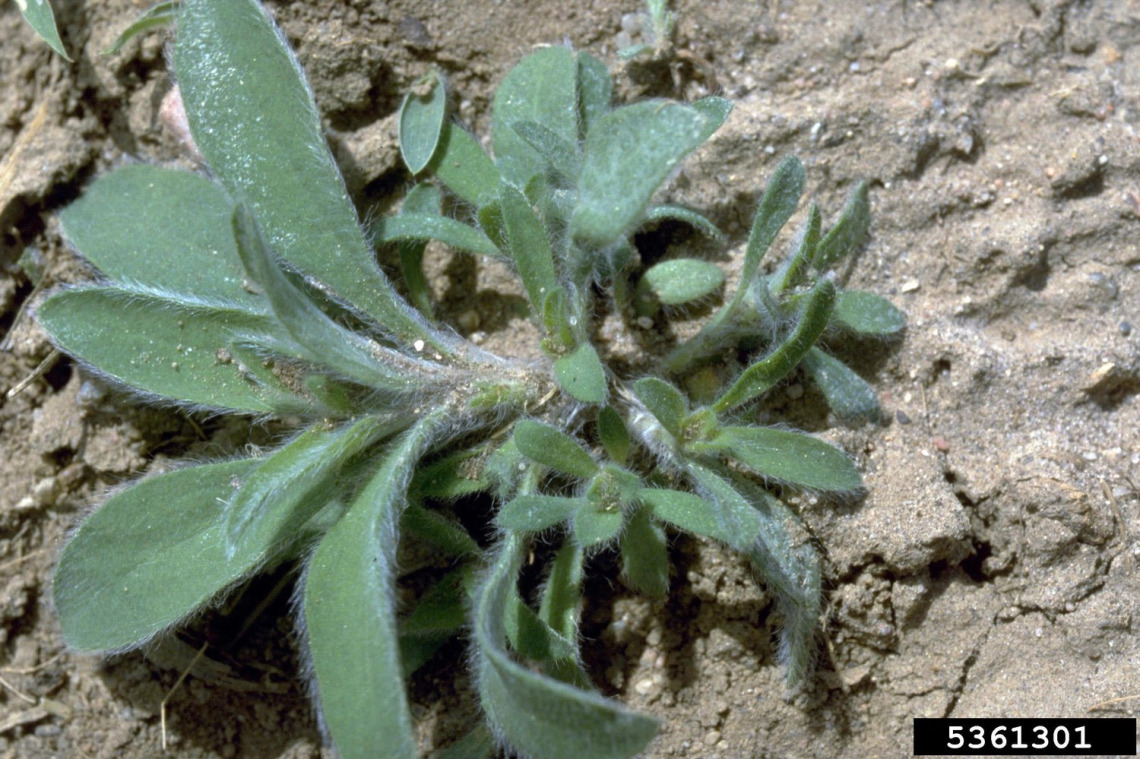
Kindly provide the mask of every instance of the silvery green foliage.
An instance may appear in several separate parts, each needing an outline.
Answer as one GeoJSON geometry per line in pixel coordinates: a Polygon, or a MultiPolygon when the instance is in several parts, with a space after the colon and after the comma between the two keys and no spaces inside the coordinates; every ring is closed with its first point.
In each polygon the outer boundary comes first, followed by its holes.
{"type": "Polygon", "coordinates": [[[58,346],[101,375],[156,401],[224,413],[302,420],[295,437],[269,455],[179,468],[119,491],[79,526],[63,551],[54,579],[55,606],[68,644],[84,651],[126,651],[172,628],[258,572],[302,561],[298,612],[323,722],[342,757],[413,757],[417,750],[404,682],[449,638],[465,635],[486,725],[461,742],[466,755],[487,754],[498,740],[525,755],[548,757],[630,757],[645,749],[657,723],[598,694],[579,656],[577,624],[583,575],[597,551],[616,551],[628,587],[658,598],[669,590],[668,535],[677,530],[719,541],[747,556],[772,594],[782,620],[780,654],[792,683],[808,675],[820,606],[820,559],[796,514],[779,496],[797,490],[850,495],[861,490],[861,477],[843,452],[809,435],[751,424],[748,407],[795,371],[807,373],[843,418],[871,417],[878,406],[868,385],[818,344],[822,338],[893,334],[904,325],[898,310],[874,295],[841,291],[825,273],[864,239],[868,222],[867,187],[859,185],[838,221],[824,234],[814,205],[787,258],[765,274],[760,260],[798,204],[805,176],[795,158],[780,163],[759,204],[744,258],[742,281],[699,333],[661,358],[657,374],[626,378],[606,367],[595,336],[596,292],[609,292],[626,316],[718,297],[725,277],[707,261],[676,258],[639,272],[630,235],[647,222],[670,216],[718,236],[710,222],[691,210],[652,202],[677,165],[716,131],[731,109],[722,98],[613,106],[610,74],[598,59],[560,46],[534,51],[504,78],[493,105],[492,159],[476,139],[446,119],[445,83],[433,73],[416,84],[400,111],[401,150],[410,171],[421,178],[398,214],[380,220],[366,237],[327,147],[302,71],[274,27],[254,0],[186,0],[180,7],[173,59],[194,138],[211,176],[133,164],[100,178],[60,216],[67,239],[103,275],[99,282],[52,293],[37,315],[58,346]],[[421,260],[428,239],[509,263],[517,273],[542,334],[543,362],[492,356],[436,322],[421,260]],[[397,549],[403,541],[426,542],[451,563],[411,609],[396,608],[397,549]],[[732,382],[697,399],[680,388],[707,363],[744,349],[753,357],[732,382]],[[471,534],[442,507],[450,499],[482,493],[499,504],[492,522],[471,534]],[[519,592],[519,574],[536,540],[553,547],[545,582],[534,597],[519,592]],[[374,245],[398,244],[409,303],[376,265],[374,245]]]}

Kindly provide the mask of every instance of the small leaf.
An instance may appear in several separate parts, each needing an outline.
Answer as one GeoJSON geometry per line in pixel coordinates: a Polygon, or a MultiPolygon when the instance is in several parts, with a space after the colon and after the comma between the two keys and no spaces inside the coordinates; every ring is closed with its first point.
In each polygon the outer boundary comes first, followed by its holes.
{"type": "Polygon", "coordinates": [[[650,207],[646,213],[646,221],[671,220],[680,221],[693,227],[714,240],[722,242],[726,239],[725,235],[708,219],[700,213],[684,207],[670,204],[663,204],[650,207]]]}
{"type": "Polygon", "coordinates": [[[97,370],[133,388],[162,397],[212,408],[258,413],[300,411],[310,406],[304,399],[291,395],[280,381],[268,373],[256,377],[243,373],[240,362],[222,359],[238,333],[271,336],[277,331],[269,317],[231,307],[215,306],[120,287],[87,287],[54,293],[39,306],[37,317],[59,349],[94,366],[97,370]]]}
{"type": "Polygon", "coordinates": [[[448,556],[461,557],[475,557],[481,555],[481,549],[467,531],[458,523],[433,510],[427,509],[410,501],[403,513],[401,523],[402,531],[419,539],[441,550],[448,556]]]}
{"type": "Polygon", "coordinates": [[[817,341],[825,328],[835,301],[835,288],[829,279],[820,279],[809,295],[803,314],[792,333],[770,354],[748,367],[732,386],[712,405],[713,410],[719,414],[753,399],[768,391],[795,368],[817,341]]]}
{"type": "Polygon", "coordinates": [[[785,483],[822,491],[849,493],[861,489],[862,484],[859,472],[844,453],[828,443],[798,432],[771,428],[755,427],[723,426],[711,441],[693,446],[696,450],[725,453],[760,475],[785,483]]]}
{"type": "Polygon", "coordinates": [[[543,172],[547,160],[514,129],[515,123],[534,122],[551,131],[570,144],[576,144],[578,137],[577,94],[577,63],[574,53],[567,47],[553,46],[533,51],[508,72],[496,91],[492,106],[492,142],[496,165],[505,180],[517,188],[524,188],[532,177],[543,172]]]}
{"type": "Polygon", "coordinates": [[[604,248],[613,243],[642,217],[651,197],[683,158],[701,144],[707,117],[691,107],[667,101],[645,101],[614,110],[598,118],[586,136],[585,156],[578,184],[579,200],[571,219],[571,235],[575,241],[592,248],[604,248]]]}
{"type": "Polygon", "coordinates": [[[683,531],[717,540],[738,549],[748,549],[759,533],[759,519],[751,509],[745,510],[737,509],[737,513],[731,518],[726,518],[724,505],[688,492],[667,489],[647,488],[640,493],[640,500],[650,507],[655,517],[683,531]]]}
{"type": "Polygon", "coordinates": [[[72,59],[67,53],[59,34],[50,2],[46,0],[17,0],[16,4],[25,20],[42,40],[48,44],[52,49],[66,60],[71,61],[72,59]]]}
{"type": "Polygon", "coordinates": [[[681,426],[689,410],[687,400],[680,390],[664,380],[654,377],[647,377],[635,382],[633,388],[637,397],[671,435],[678,439],[681,435],[681,426]]]}
{"type": "Polygon", "coordinates": [[[444,422],[444,412],[435,412],[424,417],[393,446],[342,517],[320,541],[306,568],[303,593],[303,610],[308,649],[317,684],[322,715],[340,756],[346,759],[363,759],[375,756],[377,746],[384,746],[386,757],[414,757],[418,756],[398,645],[394,586],[398,523],[405,500],[406,487],[414,467],[444,422]]]}
{"type": "Polygon", "coordinates": [[[495,522],[500,528],[520,533],[540,532],[570,520],[577,511],[589,506],[584,498],[572,498],[544,495],[532,494],[518,496],[502,506],[495,517],[495,522]]]}
{"type": "Polygon", "coordinates": [[[501,180],[499,170],[472,136],[457,125],[445,123],[441,132],[440,142],[427,168],[457,196],[478,209],[497,199],[501,180]]]}
{"type": "Polygon", "coordinates": [[[179,4],[178,0],[173,0],[166,2],[159,2],[147,9],[119,35],[109,48],[103,51],[102,55],[110,55],[117,54],[125,44],[138,35],[154,28],[174,25],[177,19],[179,4]]]}
{"type": "Polygon", "coordinates": [[[702,143],[708,140],[725,122],[733,109],[733,103],[728,99],[716,96],[709,96],[690,103],[691,107],[702,113],[707,118],[701,140],[702,143]]]}
{"type": "Polygon", "coordinates": [[[799,231],[791,247],[793,252],[781,265],[770,281],[768,288],[772,295],[778,297],[801,282],[805,271],[811,264],[820,238],[821,214],[818,205],[814,202],[810,204],[807,222],[799,231]]]}
{"type": "Polygon", "coordinates": [[[725,277],[722,270],[713,263],[696,259],[673,259],[656,264],[646,271],[639,286],[649,290],[663,305],[670,306],[680,305],[709,297],[723,286],[725,277]]]}
{"type": "Polygon", "coordinates": [[[404,676],[408,677],[420,668],[448,640],[456,635],[467,623],[467,586],[473,575],[469,566],[462,566],[445,575],[430,589],[420,596],[415,608],[399,625],[399,637],[400,655],[404,676]]]}
{"type": "Polygon", "coordinates": [[[610,406],[605,406],[599,413],[597,422],[598,435],[602,445],[610,459],[619,465],[624,466],[627,462],[632,443],[626,426],[620,415],[610,406]]]}
{"type": "MultiPolygon", "coordinates": [[[[432,318],[434,310],[431,289],[423,269],[423,256],[428,241],[418,239],[400,240],[398,248],[401,269],[411,302],[428,318],[432,318]]],[[[433,185],[422,183],[413,187],[406,196],[400,210],[400,216],[406,216],[415,213],[421,213],[433,217],[441,217],[442,201],[442,192],[433,185]]]]}
{"type": "Polygon", "coordinates": [[[418,468],[409,491],[417,498],[453,498],[489,490],[490,484],[477,465],[479,456],[483,454],[480,448],[462,450],[418,468]]]}
{"type": "Polygon", "coordinates": [[[334,431],[325,430],[319,425],[310,428],[265,460],[245,481],[230,503],[226,527],[227,555],[237,555],[249,552],[252,546],[277,543],[290,539],[303,524],[326,505],[329,493],[335,492],[331,481],[349,461],[383,436],[394,432],[393,422],[367,417],[350,426],[334,431]]]}
{"type": "Polygon", "coordinates": [[[525,554],[523,541],[508,536],[491,565],[491,569],[475,593],[475,658],[481,704],[492,726],[518,751],[548,759],[628,759],[643,751],[656,732],[657,721],[637,714],[592,692],[582,690],[534,672],[513,660],[503,644],[506,634],[503,621],[513,585],[525,554]]]}
{"type": "Polygon", "coordinates": [[[558,551],[551,565],[550,573],[544,585],[538,615],[552,630],[568,641],[578,641],[578,614],[581,601],[580,588],[583,577],[583,564],[584,556],[582,550],[567,540],[558,551]]]}
{"type": "Polygon", "coordinates": [[[593,347],[588,343],[582,343],[571,353],[554,361],[554,372],[559,385],[569,395],[584,403],[599,404],[606,400],[607,388],[605,370],[593,347]]]}
{"type": "Polygon", "coordinates": [[[225,552],[225,510],[231,494],[257,462],[242,460],[187,468],[148,478],[116,494],[81,524],[64,548],[53,578],[53,599],[67,645],[79,651],[120,651],[133,648],[183,619],[269,558],[264,546],[230,559],[225,552]]]}
{"type": "Polygon", "coordinates": [[[572,438],[556,428],[530,420],[521,420],[515,426],[513,436],[514,441],[521,453],[532,460],[571,476],[587,479],[598,473],[598,466],[589,453],[585,450],[572,438]]]}
{"type": "Polygon", "coordinates": [[[435,71],[417,80],[405,97],[400,109],[398,137],[401,155],[410,173],[414,175],[420,173],[429,163],[439,144],[446,115],[446,91],[441,77],[435,71]]]}
{"type": "Polygon", "coordinates": [[[762,259],[779,232],[794,213],[803,191],[805,176],[803,165],[795,156],[788,156],[780,163],[765,189],[751,227],[741,274],[740,284],[731,302],[724,309],[725,315],[735,310],[756,277],[762,259]]]}
{"type": "Polygon", "coordinates": [[[664,598],[669,586],[669,567],[666,542],[664,531],[653,522],[651,508],[641,507],[634,510],[623,531],[620,543],[623,575],[629,585],[637,591],[653,598],[664,598]]]}
{"type": "Polygon", "coordinates": [[[582,509],[575,513],[573,521],[573,533],[577,544],[583,548],[591,548],[610,541],[617,537],[622,527],[623,517],[621,510],[601,510],[591,507],[582,509]]]}
{"type": "Polygon", "coordinates": [[[804,358],[802,365],[814,380],[826,399],[829,406],[844,421],[877,420],[880,415],[880,407],[877,395],[872,387],[863,379],[839,360],[817,348],[812,348],[804,358]]]}
{"type": "Polygon", "coordinates": [[[500,208],[510,250],[524,287],[534,309],[541,309],[549,294],[560,289],[554,266],[553,255],[549,237],[542,223],[526,198],[518,189],[505,182],[500,187],[500,208]]]}
{"type": "Polygon", "coordinates": [[[905,326],[905,315],[886,299],[872,293],[856,291],[841,291],[838,295],[832,316],[832,320],[845,328],[862,335],[886,336],[900,332],[905,326]]]}
{"type": "Polygon", "coordinates": [[[478,255],[485,255],[496,258],[505,258],[504,254],[487,235],[481,231],[462,222],[437,214],[409,212],[383,218],[371,226],[376,244],[408,240],[436,240],[452,247],[478,255]]]}
{"type": "Polygon", "coordinates": [[[531,121],[519,121],[511,125],[521,138],[540,155],[558,178],[565,183],[570,183],[576,178],[580,167],[581,155],[577,143],[566,140],[563,136],[544,125],[531,121]]]}
{"type": "Polygon", "coordinates": [[[96,180],[81,197],[59,214],[65,237],[107,277],[199,297],[224,299],[252,311],[269,312],[267,299],[252,293],[235,244],[232,225],[233,205],[220,186],[194,173],[139,164],[124,166],[96,180]]]}
{"type": "Polygon", "coordinates": [[[356,213],[324,137],[320,118],[302,71],[283,38],[255,0],[183,0],[173,61],[195,143],[229,194],[252,206],[271,248],[299,272],[326,285],[334,297],[366,314],[408,344],[420,338],[442,353],[449,353],[448,340],[433,330],[398,295],[376,265],[373,251],[363,236],[356,213]]]}
{"type": "Polygon", "coordinates": [[[608,69],[604,63],[587,52],[582,51],[577,54],[577,73],[579,117],[580,128],[578,136],[579,140],[584,139],[597,118],[610,110],[613,93],[613,82],[608,69]]]}
{"type": "Polygon", "coordinates": [[[855,250],[866,238],[870,223],[869,189],[867,181],[859,181],[851,193],[838,220],[819,243],[812,265],[816,270],[823,271],[832,266],[843,257],[855,250]]]}

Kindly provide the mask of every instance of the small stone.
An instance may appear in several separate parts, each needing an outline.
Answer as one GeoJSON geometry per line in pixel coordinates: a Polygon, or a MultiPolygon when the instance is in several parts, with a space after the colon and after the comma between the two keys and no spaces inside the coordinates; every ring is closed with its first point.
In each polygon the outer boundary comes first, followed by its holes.
{"type": "Polygon", "coordinates": [[[935,436],[932,440],[932,444],[937,451],[944,453],[949,451],[950,447],[948,442],[942,436],[935,436]]]}
{"type": "Polygon", "coordinates": [[[714,747],[721,740],[722,736],[721,732],[717,730],[711,730],[705,734],[702,739],[704,744],[709,747],[714,747]]]}
{"type": "Polygon", "coordinates": [[[909,278],[900,285],[900,293],[909,293],[914,292],[920,289],[920,282],[915,278],[909,278]]]}
{"type": "Polygon", "coordinates": [[[1128,337],[1132,332],[1132,325],[1126,321],[1122,321],[1119,325],[1119,329],[1120,333],[1123,337],[1128,337]]]}
{"type": "Polygon", "coordinates": [[[805,391],[801,383],[794,383],[786,387],[785,391],[788,397],[793,400],[797,400],[803,397],[805,391]]]}
{"type": "Polygon", "coordinates": [[[650,678],[643,678],[635,683],[634,689],[639,695],[648,696],[654,689],[655,682],[650,678]]]}
{"type": "Polygon", "coordinates": [[[645,316],[641,316],[636,319],[636,323],[639,328],[646,330],[652,329],[654,325],[654,322],[652,318],[645,316]]]}
{"type": "Polygon", "coordinates": [[[911,419],[906,413],[901,410],[896,410],[896,420],[901,424],[907,425],[911,423],[911,419]]]}

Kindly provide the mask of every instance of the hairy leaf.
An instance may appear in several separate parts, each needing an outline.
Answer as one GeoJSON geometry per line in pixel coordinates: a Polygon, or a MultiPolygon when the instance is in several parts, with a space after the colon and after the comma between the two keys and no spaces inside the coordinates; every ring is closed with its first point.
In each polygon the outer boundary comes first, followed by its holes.
{"type": "Polygon", "coordinates": [[[539,532],[569,521],[577,511],[588,507],[588,502],[583,498],[573,498],[535,494],[529,494],[518,496],[502,506],[495,517],[495,523],[501,528],[520,533],[539,532]]]}
{"type": "Polygon", "coordinates": [[[405,97],[400,110],[398,139],[402,158],[411,174],[418,174],[428,165],[439,144],[446,115],[446,91],[441,77],[435,71],[419,79],[405,97]]]}
{"type": "Polygon", "coordinates": [[[560,288],[555,269],[550,239],[540,219],[522,192],[504,181],[500,189],[500,207],[504,226],[511,253],[524,287],[534,309],[540,309],[549,295],[560,288]]]}
{"type": "Polygon", "coordinates": [[[563,473],[584,479],[592,477],[598,470],[598,466],[591,456],[575,440],[556,428],[530,420],[521,420],[515,426],[513,435],[515,444],[523,455],[537,462],[563,473]]]}
{"type": "Polygon", "coordinates": [[[860,181],[851,192],[837,222],[827,233],[819,243],[812,263],[817,270],[823,271],[832,266],[843,257],[854,251],[866,238],[870,223],[869,189],[866,181],[860,181]]]}
{"type": "Polygon", "coordinates": [[[613,85],[612,78],[605,64],[585,51],[577,53],[577,69],[579,130],[578,139],[582,140],[599,117],[610,110],[613,94],[613,85]]]}
{"type": "Polygon", "coordinates": [[[16,4],[25,20],[42,40],[48,44],[54,51],[68,61],[72,60],[66,51],[59,34],[56,24],[53,11],[49,0],[17,0],[16,4]]]}
{"type": "Polygon", "coordinates": [[[75,650],[110,652],[133,648],[183,619],[270,558],[266,545],[247,547],[247,553],[228,556],[225,547],[225,513],[231,495],[257,463],[248,459],[188,468],[150,477],[113,496],[78,527],[62,552],[53,580],[53,601],[68,645],[75,650]]]}
{"type": "Polygon", "coordinates": [[[375,242],[382,243],[404,240],[436,240],[445,244],[474,254],[500,258],[505,257],[488,236],[481,231],[462,222],[435,213],[407,212],[381,219],[372,226],[375,242]]]}
{"type": "Polygon", "coordinates": [[[708,219],[700,213],[684,207],[670,204],[663,204],[650,207],[646,213],[646,221],[671,220],[680,221],[693,227],[716,241],[721,242],[725,239],[725,235],[708,219]]]}
{"type": "Polygon", "coordinates": [[[879,419],[880,409],[878,398],[873,388],[863,379],[839,360],[817,348],[812,348],[804,358],[803,365],[808,374],[813,378],[833,411],[842,419],[849,421],[879,419]]]}
{"type": "Polygon", "coordinates": [[[397,629],[394,586],[398,524],[412,470],[443,424],[444,412],[438,411],[422,418],[382,458],[379,466],[342,517],[320,541],[306,568],[303,596],[303,609],[307,640],[324,720],[340,755],[346,759],[362,759],[374,757],[378,746],[384,746],[386,757],[417,757],[413,726],[405,692],[397,629]]]}
{"type": "Polygon", "coordinates": [[[103,53],[105,55],[112,55],[118,53],[124,45],[136,36],[149,30],[163,26],[173,25],[177,18],[178,9],[180,4],[178,0],[170,0],[163,2],[158,2],[146,10],[129,25],[103,53]]]}
{"type": "Polygon", "coordinates": [[[675,306],[696,301],[710,296],[721,288],[725,280],[723,271],[713,263],[696,259],[673,259],[656,264],[647,270],[639,284],[639,288],[651,292],[662,305],[675,306]]]}
{"type": "Polygon", "coordinates": [[[734,426],[722,426],[715,437],[706,443],[693,444],[693,449],[703,452],[723,452],[762,476],[793,485],[823,491],[849,493],[859,490],[862,484],[858,471],[842,451],[825,442],[801,433],[773,428],[734,426]]]}
{"type": "Polygon", "coordinates": [[[623,515],[620,509],[610,510],[599,509],[593,506],[576,511],[573,522],[573,533],[578,545],[584,548],[590,548],[613,540],[620,532],[623,522],[623,515]]]}
{"type": "Polygon", "coordinates": [[[603,248],[611,244],[641,219],[652,196],[683,157],[701,144],[707,117],[691,107],[667,101],[647,101],[616,109],[597,119],[586,138],[584,160],[578,184],[579,200],[571,219],[571,234],[576,241],[589,247],[603,248]]]}
{"type": "Polygon", "coordinates": [[[497,199],[501,180],[499,170],[472,136],[457,125],[445,123],[442,130],[439,144],[427,169],[461,199],[479,208],[497,199]]]}
{"type": "Polygon", "coordinates": [[[606,406],[599,412],[597,422],[598,436],[607,455],[617,464],[621,466],[625,465],[632,447],[632,442],[625,424],[618,412],[611,406],[606,406]]]}
{"type": "MultiPolygon", "coordinates": [[[[424,315],[431,318],[434,312],[431,289],[423,269],[423,257],[428,239],[413,239],[400,240],[398,248],[401,269],[411,302],[424,315]]],[[[415,186],[409,191],[402,204],[399,218],[405,218],[412,214],[423,214],[431,218],[442,218],[442,194],[438,187],[424,183],[415,186]]],[[[374,244],[379,241],[374,238],[374,244]]]]}
{"type": "Polygon", "coordinates": [[[688,402],[680,390],[664,380],[654,377],[646,377],[634,383],[633,389],[636,396],[670,434],[677,438],[681,436],[681,425],[688,413],[688,402]]]}
{"type": "Polygon", "coordinates": [[[661,527],[653,522],[651,508],[642,506],[635,509],[626,524],[620,542],[623,576],[632,588],[653,598],[662,598],[667,594],[669,583],[669,565],[665,535],[661,527]]]}
{"type": "Polygon", "coordinates": [[[822,218],[818,205],[814,202],[809,205],[808,219],[797,235],[792,245],[792,253],[782,264],[769,283],[769,291],[776,297],[800,283],[801,279],[813,260],[820,236],[822,218]]]}
{"type": "Polygon", "coordinates": [[[561,388],[574,398],[584,403],[597,404],[605,402],[607,394],[607,387],[605,370],[593,346],[588,343],[582,343],[569,354],[558,358],[554,363],[555,376],[561,388]]]}
{"type": "Polygon", "coordinates": [[[862,335],[885,336],[897,333],[905,327],[905,317],[897,308],[886,299],[872,293],[856,291],[843,291],[838,294],[832,319],[842,327],[862,335]]]}
{"type": "Polygon", "coordinates": [[[552,759],[629,759],[643,750],[656,732],[657,721],[637,714],[594,693],[582,690],[534,672],[513,660],[503,644],[506,637],[503,616],[512,595],[511,590],[525,554],[523,541],[508,535],[491,565],[491,569],[476,592],[475,632],[478,685],[482,706],[492,725],[519,751],[552,759]]]}

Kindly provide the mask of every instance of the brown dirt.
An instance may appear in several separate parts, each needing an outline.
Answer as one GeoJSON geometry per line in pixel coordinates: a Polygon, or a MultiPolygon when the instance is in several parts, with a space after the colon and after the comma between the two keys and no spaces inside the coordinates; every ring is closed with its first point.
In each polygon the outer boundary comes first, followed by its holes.
{"type": "MultiPolygon", "coordinates": [[[[678,575],[669,600],[657,605],[599,586],[585,614],[587,657],[614,696],[665,720],[650,757],[893,757],[910,755],[911,718],[922,716],[1078,716],[1102,700],[1140,694],[1137,636],[1140,614],[1139,380],[1140,376],[1140,6],[1133,0],[1070,0],[825,2],[681,0],[675,55],[661,66],[631,66],[620,76],[624,93],[695,97],[718,90],[738,102],[730,121],[670,185],[670,199],[705,210],[740,243],[758,191],[782,155],[794,152],[808,165],[809,193],[833,214],[856,178],[872,180],[873,238],[851,275],[851,284],[887,295],[910,316],[905,340],[851,354],[882,395],[891,423],[849,430],[827,422],[811,389],[783,409],[852,453],[864,468],[870,495],[854,506],[805,501],[800,508],[827,555],[827,645],[810,687],[789,695],[772,656],[768,600],[740,559],[704,542],[677,542],[678,575]]],[[[104,661],[65,652],[50,608],[49,575],[65,532],[106,487],[143,471],[157,457],[209,454],[244,441],[242,429],[136,407],[61,362],[18,394],[0,401],[0,757],[150,757],[160,754],[160,706],[192,644],[104,661]]],[[[74,65],[52,56],[22,24],[13,3],[0,4],[0,325],[11,341],[0,357],[3,390],[25,379],[50,352],[45,335],[16,312],[34,293],[14,262],[27,245],[44,253],[51,283],[77,277],[75,262],[61,245],[55,213],[96,173],[129,160],[173,162],[178,146],[158,121],[158,103],[169,85],[161,34],[148,36],[110,58],[98,54],[147,2],[56,2],[74,65]]],[[[310,76],[354,193],[371,208],[408,182],[395,163],[393,115],[403,89],[434,65],[447,72],[462,118],[482,130],[494,84],[533,44],[569,42],[612,61],[623,15],[640,9],[634,0],[467,2],[323,0],[273,6],[310,76]]],[[[213,655],[170,701],[167,732],[172,757],[325,757],[282,623],[269,622],[239,650],[213,655]]],[[[510,350],[513,316],[487,275],[454,261],[438,270],[448,309],[498,349],[510,350]]],[[[414,688],[425,739],[445,744],[475,708],[448,685],[464,659],[458,645],[414,688]]],[[[1140,698],[1105,709],[1105,715],[1136,716],[1140,698]]],[[[633,342],[617,335],[612,350],[635,354],[633,342]]]]}

